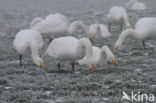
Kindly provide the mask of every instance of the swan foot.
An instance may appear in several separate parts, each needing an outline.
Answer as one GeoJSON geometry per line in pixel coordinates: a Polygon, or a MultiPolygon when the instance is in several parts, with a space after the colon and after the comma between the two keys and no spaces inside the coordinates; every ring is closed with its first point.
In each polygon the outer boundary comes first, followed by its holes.
{"type": "Polygon", "coordinates": [[[145,50],[146,48],[145,41],[143,41],[143,46],[145,50]]]}
{"type": "Polygon", "coordinates": [[[20,61],[19,65],[21,66],[22,65],[22,61],[23,55],[19,55],[19,59],[20,61]]]}

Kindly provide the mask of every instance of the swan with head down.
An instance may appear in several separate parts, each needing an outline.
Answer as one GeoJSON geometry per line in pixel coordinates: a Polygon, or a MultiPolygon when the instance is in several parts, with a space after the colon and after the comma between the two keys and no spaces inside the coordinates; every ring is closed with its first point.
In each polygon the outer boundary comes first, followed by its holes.
{"type": "MultiPolygon", "coordinates": [[[[56,60],[63,61],[68,61],[72,62],[72,69],[74,72],[74,62],[77,60],[82,59],[85,55],[86,57],[86,61],[89,67],[91,67],[91,68],[93,72],[95,68],[92,63],[92,56],[93,54],[92,49],[92,45],[90,41],[88,40],[90,39],[84,38],[78,39],[74,37],[70,36],[66,36],[68,37],[60,37],[55,39],[50,43],[46,52],[45,55],[47,55],[47,54],[52,57],[56,59],[56,60]]],[[[60,71],[60,66],[61,66],[59,62],[58,64],[58,68],[60,71]]]]}
{"type": "Polygon", "coordinates": [[[119,49],[121,48],[124,41],[128,36],[132,36],[139,40],[143,41],[143,45],[145,49],[145,41],[151,39],[156,39],[156,18],[152,17],[146,17],[144,18],[140,18],[142,19],[138,20],[135,26],[135,29],[127,29],[122,32],[119,37],[115,44],[115,50],[117,53],[118,49],[119,49]]]}
{"type": "MultiPolygon", "coordinates": [[[[93,54],[92,61],[95,66],[96,64],[99,65],[105,65],[103,64],[107,65],[108,62],[111,62],[113,65],[116,61],[115,60],[115,56],[107,45],[105,45],[101,47],[101,50],[99,47],[93,46],[93,54]]],[[[85,64],[87,63],[87,59],[86,56],[82,59],[77,61],[80,65],[85,64]]]]}
{"type": "Polygon", "coordinates": [[[15,38],[13,42],[13,45],[15,49],[19,54],[20,64],[22,64],[22,55],[26,54],[29,49],[31,50],[31,54],[34,61],[36,65],[41,66],[42,68],[44,67],[44,63],[41,57],[39,56],[38,51],[38,50],[42,48],[43,44],[43,42],[41,34],[37,31],[33,30],[29,30],[25,29],[26,30],[22,30],[17,33],[15,38]]]}
{"type": "Polygon", "coordinates": [[[147,9],[146,5],[142,2],[140,2],[137,0],[129,0],[125,5],[126,8],[134,11],[143,11],[147,9]]]}
{"type": "Polygon", "coordinates": [[[112,7],[109,11],[108,16],[107,14],[107,19],[109,26],[109,31],[111,29],[111,25],[114,23],[115,24],[120,24],[121,25],[121,29],[122,29],[124,24],[126,27],[127,28],[131,28],[131,24],[130,24],[127,12],[125,8],[121,7],[112,7]]]}
{"type": "Polygon", "coordinates": [[[48,15],[45,19],[39,18],[39,17],[34,19],[31,24],[31,29],[33,29],[39,31],[40,33],[44,33],[43,36],[45,38],[52,38],[52,39],[57,37],[66,36],[73,35],[76,31],[78,27],[82,27],[83,26],[82,22],[78,20],[79,21],[73,21],[70,25],[69,22],[65,16],[61,14],[57,13],[56,14],[52,14],[48,15]]]}

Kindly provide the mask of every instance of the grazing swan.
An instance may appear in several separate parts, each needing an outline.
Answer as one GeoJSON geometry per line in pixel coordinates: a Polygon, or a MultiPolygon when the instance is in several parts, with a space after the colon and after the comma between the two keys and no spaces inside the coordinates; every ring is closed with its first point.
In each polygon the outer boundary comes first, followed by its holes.
{"type": "Polygon", "coordinates": [[[143,11],[147,9],[146,5],[142,2],[140,2],[136,0],[129,0],[125,5],[126,8],[134,11],[143,11]]]}
{"type": "MultiPolygon", "coordinates": [[[[86,38],[82,38],[78,40],[77,38],[69,36],[65,37],[60,37],[53,40],[48,47],[48,48],[45,54],[45,55],[49,54],[48,55],[60,61],[71,61],[72,63],[72,71],[74,71],[74,64],[75,60],[77,60],[82,59],[85,55],[86,57],[86,61],[89,67],[93,66],[92,67],[91,69],[93,72],[95,68],[92,64],[92,54],[93,56],[92,51],[92,45],[90,41],[86,38]]],[[[61,66],[59,62],[58,64],[58,68],[60,71],[60,66],[61,66]]]]}
{"type": "Polygon", "coordinates": [[[109,12],[107,16],[107,20],[109,25],[109,31],[111,28],[112,23],[120,24],[121,26],[121,30],[123,27],[123,23],[126,27],[127,28],[131,28],[131,23],[130,25],[129,20],[127,12],[125,8],[121,7],[112,7],[109,12]]]}
{"type": "Polygon", "coordinates": [[[63,15],[59,14],[50,14],[52,15],[48,15],[44,20],[38,19],[34,19],[31,24],[32,25],[32,29],[34,29],[40,32],[41,33],[47,33],[42,36],[45,38],[54,38],[62,36],[66,36],[71,35],[75,33],[77,28],[79,27],[83,29],[84,27],[83,28],[84,24],[80,21],[76,21],[72,22],[69,26],[69,22],[68,21],[63,15]],[[36,22],[37,21],[39,22],[36,22]]]}
{"type": "Polygon", "coordinates": [[[150,17],[146,17],[144,18],[143,18],[137,21],[136,26],[135,24],[135,29],[127,29],[121,33],[118,39],[115,44],[115,50],[117,53],[118,49],[120,49],[123,43],[127,36],[128,37],[130,35],[135,37],[136,39],[141,40],[143,41],[143,45],[145,49],[145,40],[152,39],[156,39],[156,18],[150,17]]]}
{"type": "MultiPolygon", "coordinates": [[[[95,46],[93,46],[93,56],[92,61],[94,65],[99,64],[100,65],[107,64],[107,62],[112,62],[113,65],[115,62],[115,56],[109,48],[108,46],[104,45],[101,49],[95,46]]],[[[80,65],[88,63],[87,62],[87,60],[86,55],[83,59],[79,60],[78,61],[78,62],[80,65]]]]}
{"type": "Polygon", "coordinates": [[[92,42],[94,38],[95,40],[96,37],[101,38],[106,38],[111,36],[111,34],[108,29],[107,26],[106,26],[103,24],[99,24],[95,23],[97,24],[91,24],[88,30],[89,37],[92,42]]]}
{"type": "Polygon", "coordinates": [[[15,38],[13,42],[13,45],[16,50],[20,55],[19,60],[20,58],[20,66],[22,63],[22,55],[23,55],[27,52],[30,47],[31,50],[31,54],[34,61],[36,65],[41,66],[43,69],[44,65],[43,60],[39,57],[38,50],[38,49],[42,48],[43,44],[42,38],[41,34],[37,31],[33,30],[28,30],[24,29],[26,30],[22,30],[17,33],[15,38]]]}

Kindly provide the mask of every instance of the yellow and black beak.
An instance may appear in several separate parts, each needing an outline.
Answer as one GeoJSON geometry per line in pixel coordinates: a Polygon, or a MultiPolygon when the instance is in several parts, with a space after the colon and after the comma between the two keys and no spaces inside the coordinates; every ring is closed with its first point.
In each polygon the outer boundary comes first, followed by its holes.
{"type": "Polygon", "coordinates": [[[40,67],[43,68],[44,68],[45,64],[42,62],[40,62],[40,67]]]}
{"type": "Polygon", "coordinates": [[[96,66],[92,65],[91,70],[92,73],[95,72],[95,67],[96,66]]]}
{"type": "Polygon", "coordinates": [[[114,60],[112,60],[112,64],[115,64],[117,62],[114,60]]]}
{"type": "Polygon", "coordinates": [[[91,35],[89,38],[91,40],[93,40],[97,37],[95,35],[91,35]]]}

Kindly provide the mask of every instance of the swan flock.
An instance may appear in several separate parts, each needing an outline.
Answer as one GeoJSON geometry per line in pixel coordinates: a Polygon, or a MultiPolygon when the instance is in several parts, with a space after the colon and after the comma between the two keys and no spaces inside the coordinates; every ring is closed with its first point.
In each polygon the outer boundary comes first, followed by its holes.
{"type": "Polygon", "coordinates": [[[102,47],[95,46],[92,39],[98,38],[96,39],[102,38],[103,40],[108,38],[113,35],[111,34],[112,24],[119,24],[121,33],[118,38],[114,45],[115,52],[118,52],[121,48],[126,38],[130,36],[134,37],[138,40],[142,41],[144,47],[145,49],[145,41],[151,39],[156,39],[156,17],[144,17],[139,19],[136,23],[134,30],[132,27],[131,22],[129,19],[128,11],[125,9],[129,9],[135,11],[143,10],[148,9],[144,3],[137,0],[129,0],[125,5],[126,8],[118,6],[111,7],[106,16],[106,22],[108,23],[108,27],[105,23],[94,23],[87,25],[80,20],[74,20],[70,22],[67,17],[59,13],[51,14],[47,15],[45,18],[39,17],[34,18],[31,22],[29,29],[25,29],[21,30],[17,33],[13,42],[13,45],[16,51],[19,55],[20,65],[22,65],[22,60],[24,55],[28,55],[30,50],[31,52],[32,59],[37,66],[44,68],[44,59],[46,55],[58,61],[58,70],[61,70],[61,62],[67,61],[71,63],[71,67],[73,72],[75,69],[75,63],[78,63],[80,65],[84,64],[88,66],[93,73],[95,70],[95,65],[107,65],[108,61],[115,65],[116,59],[115,55],[112,51],[108,45],[102,44],[102,47]],[[50,43],[47,46],[44,56],[40,56],[39,51],[43,48],[44,39],[51,39],[50,43]],[[82,30],[83,37],[79,38],[77,36],[77,31],[82,30]]]}

